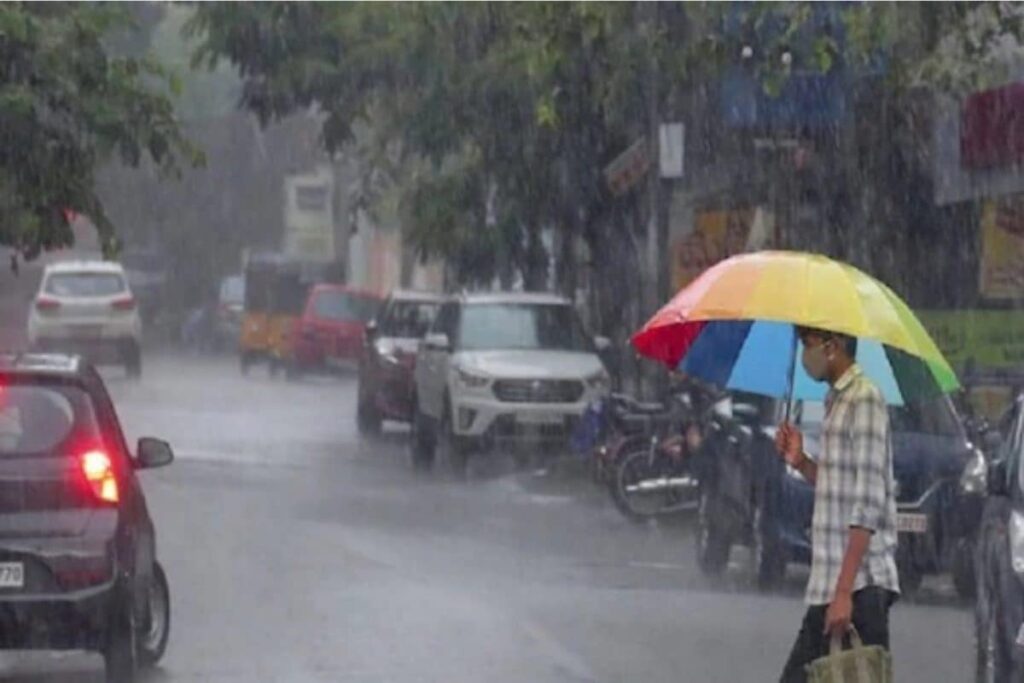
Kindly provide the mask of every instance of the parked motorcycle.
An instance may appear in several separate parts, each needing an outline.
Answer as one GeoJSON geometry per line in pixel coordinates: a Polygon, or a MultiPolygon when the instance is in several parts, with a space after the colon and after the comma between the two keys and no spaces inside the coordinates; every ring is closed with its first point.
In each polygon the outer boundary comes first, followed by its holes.
{"type": "Polygon", "coordinates": [[[628,520],[641,521],[696,509],[697,482],[689,468],[688,457],[699,438],[695,412],[695,397],[699,391],[690,385],[678,384],[672,391],[665,402],[642,403],[626,395],[614,394],[590,406],[581,423],[581,430],[576,441],[577,451],[591,458],[593,476],[596,482],[606,487],[615,506],[628,520]]]}

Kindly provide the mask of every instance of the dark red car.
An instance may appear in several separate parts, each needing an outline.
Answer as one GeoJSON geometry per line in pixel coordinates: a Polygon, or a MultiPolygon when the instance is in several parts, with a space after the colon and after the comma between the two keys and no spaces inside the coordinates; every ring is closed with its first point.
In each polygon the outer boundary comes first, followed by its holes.
{"type": "Polygon", "coordinates": [[[332,369],[354,366],[360,357],[367,323],[374,318],[381,303],[381,298],[375,293],[345,285],[319,284],[311,288],[301,317],[296,321],[292,336],[293,342],[288,372],[293,375],[301,372],[332,369]]]}
{"type": "Polygon", "coordinates": [[[411,420],[415,360],[419,342],[429,328],[442,300],[440,296],[423,292],[397,291],[392,293],[376,318],[368,324],[359,367],[357,421],[361,434],[374,434],[379,432],[383,419],[407,422],[411,420]]]}

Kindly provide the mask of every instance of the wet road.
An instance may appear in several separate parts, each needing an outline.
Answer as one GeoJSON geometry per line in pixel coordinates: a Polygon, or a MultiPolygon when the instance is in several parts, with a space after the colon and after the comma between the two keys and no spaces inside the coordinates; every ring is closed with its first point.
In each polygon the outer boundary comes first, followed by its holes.
{"type": "MultiPolygon", "coordinates": [[[[230,360],[148,357],[144,380],[134,384],[112,370],[108,378],[129,437],[153,435],[171,439],[179,460],[168,469],[141,474],[159,532],[159,553],[171,581],[173,622],[170,646],[163,664],[144,681],[535,682],[735,682],[775,680],[801,617],[799,574],[782,594],[762,595],[748,588],[740,557],[724,581],[714,585],[698,575],[690,552],[693,542],[686,525],[637,527],[623,521],[599,493],[571,477],[529,477],[481,472],[467,485],[437,473],[423,478],[409,471],[400,430],[368,443],[357,437],[353,419],[354,379],[271,380],[260,369],[244,379],[230,360]]],[[[970,612],[949,600],[940,584],[915,604],[904,602],[893,613],[897,681],[968,681],[973,651],[970,612]]],[[[98,656],[0,655],[0,677],[24,683],[102,681],[98,656]]]]}

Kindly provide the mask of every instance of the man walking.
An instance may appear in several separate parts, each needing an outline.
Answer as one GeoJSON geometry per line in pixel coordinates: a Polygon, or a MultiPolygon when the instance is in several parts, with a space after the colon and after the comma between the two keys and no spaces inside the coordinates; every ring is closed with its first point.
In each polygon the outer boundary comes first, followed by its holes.
{"type": "Polygon", "coordinates": [[[855,361],[857,339],[807,327],[797,330],[804,347],[802,363],[810,378],[830,384],[822,433],[822,451],[815,460],[804,453],[802,433],[787,422],[779,426],[775,444],[787,463],[798,470],[815,488],[812,534],[812,565],[806,593],[807,612],[782,674],[781,683],[801,683],[807,680],[805,665],[827,654],[831,633],[845,635],[852,623],[865,644],[889,647],[888,610],[900,593],[895,559],[896,541],[896,512],[889,421],[885,402],[878,388],[865,376],[855,361]]]}

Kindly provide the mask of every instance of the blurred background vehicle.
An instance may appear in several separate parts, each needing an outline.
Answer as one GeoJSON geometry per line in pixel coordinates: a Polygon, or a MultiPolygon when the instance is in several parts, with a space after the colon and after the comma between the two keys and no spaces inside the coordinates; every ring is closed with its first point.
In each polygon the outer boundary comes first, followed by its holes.
{"type": "Polygon", "coordinates": [[[102,261],[74,261],[51,264],[46,266],[28,318],[28,336],[31,347],[38,350],[76,351],[97,362],[115,362],[123,364],[129,376],[138,377],[142,370],[141,346],[142,338],[142,324],[136,300],[120,264],[102,261]]]}
{"type": "Polygon", "coordinates": [[[311,288],[300,316],[292,322],[290,335],[292,340],[285,359],[286,372],[293,377],[301,373],[355,368],[363,348],[367,323],[375,317],[382,300],[376,293],[344,285],[328,284],[317,284],[311,288]]]}
{"type": "Polygon", "coordinates": [[[975,603],[976,681],[980,683],[1021,681],[1024,677],[1024,559],[1024,469],[1021,462],[1024,451],[1024,395],[1019,395],[1008,411],[1008,432],[999,452],[976,476],[985,483],[985,505],[977,541],[977,593],[975,603]]]}
{"type": "Polygon", "coordinates": [[[155,248],[139,247],[128,247],[123,250],[118,259],[124,268],[129,285],[138,303],[139,312],[144,322],[151,323],[155,320],[165,303],[168,280],[169,267],[163,254],[155,248]]]}
{"type": "Polygon", "coordinates": [[[220,282],[218,289],[216,335],[217,333],[217,344],[220,350],[234,350],[239,346],[245,298],[245,280],[243,275],[235,274],[223,278],[220,282]]]}
{"type": "Polygon", "coordinates": [[[383,419],[405,422],[411,421],[415,361],[419,343],[432,323],[442,299],[439,295],[409,291],[394,291],[385,301],[378,315],[366,324],[364,342],[359,364],[357,399],[357,423],[362,434],[374,434],[379,433],[383,419]]]}

